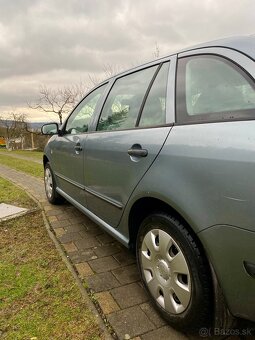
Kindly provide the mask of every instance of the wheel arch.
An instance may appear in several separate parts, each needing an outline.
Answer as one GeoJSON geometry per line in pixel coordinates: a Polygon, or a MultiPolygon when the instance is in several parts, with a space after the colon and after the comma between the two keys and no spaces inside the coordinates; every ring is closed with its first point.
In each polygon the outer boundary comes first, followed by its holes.
{"type": "Polygon", "coordinates": [[[45,168],[46,163],[50,162],[49,161],[48,157],[45,155],[43,155],[43,164],[45,168]]]}
{"type": "Polygon", "coordinates": [[[202,243],[194,230],[188,221],[174,208],[169,204],[165,202],[158,198],[152,197],[143,197],[134,202],[130,210],[129,215],[128,221],[129,239],[129,246],[133,251],[136,247],[136,241],[138,233],[139,228],[142,222],[146,217],[154,212],[162,212],[167,213],[173,216],[179,220],[188,230],[197,241],[201,249],[204,253],[207,259],[208,259],[206,252],[202,243]]]}

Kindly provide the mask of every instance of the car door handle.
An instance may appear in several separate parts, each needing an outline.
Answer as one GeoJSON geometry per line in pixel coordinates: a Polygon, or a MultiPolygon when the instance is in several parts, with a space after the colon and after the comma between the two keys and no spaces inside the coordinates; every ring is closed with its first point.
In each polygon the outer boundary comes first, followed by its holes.
{"type": "Polygon", "coordinates": [[[78,152],[82,151],[82,148],[80,143],[77,143],[75,146],[75,151],[78,152]]]}
{"type": "Polygon", "coordinates": [[[131,156],[138,157],[146,157],[148,155],[148,151],[146,149],[142,149],[141,145],[139,144],[135,144],[128,150],[128,154],[131,156]]]}

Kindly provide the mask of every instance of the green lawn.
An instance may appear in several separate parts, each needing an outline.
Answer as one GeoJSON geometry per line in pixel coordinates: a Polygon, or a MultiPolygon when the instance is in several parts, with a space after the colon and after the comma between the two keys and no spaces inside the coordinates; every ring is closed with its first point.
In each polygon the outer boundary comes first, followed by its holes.
{"type": "Polygon", "coordinates": [[[0,164],[2,164],[10,167],[17,170],[22,171],[31,175],[38,177],[43,178],[43,166],[37,163],[33,162],[8,156],[8,154],[4,155],[0,154],[0,164]]]}
{"type": "Polygon", "coordinates": [[[10,184],[10,182],[0,177],[0,203],[4,202],[4,203],[17,205],[21,207],[29,208],[33,208],[36,207],[36,203],[22,190],[15,186],[10,184]]]}
{"type": "MultiPolygon", "coordinates": [[[[95,317],[86,306],[72,276],[61,259],[48,235],[40,211],[35,213],[0,223],[0,338],[10,340],[29,339],[33,338],[38,339],[101,339],[101,333],[95,317]]],[[[25,198],[25,194],[9,182],[1,179],[1,185],[7,193],[0,189],[0,201],[6,200],[10,203],[13,197],[18,196],[15,202],[25,206],[29,203],[29,197],[25,198]]]]}
{"type": "Polygon", "coordinates": [[[34,158],[40,160],[41,160],[43,156],[43,152],[39,151],[30,151],[22,150],[18,150],[8,151],[10,150],[0,148],[0,152],[3,152],[7,154],[9,153],[13,155],[17,154],[18,155],[34,158]]]}

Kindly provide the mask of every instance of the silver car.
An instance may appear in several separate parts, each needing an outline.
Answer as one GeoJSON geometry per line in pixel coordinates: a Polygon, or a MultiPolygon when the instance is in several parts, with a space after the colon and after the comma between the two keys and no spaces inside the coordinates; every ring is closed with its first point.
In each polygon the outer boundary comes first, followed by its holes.
{"type": "Polygon", "coordinates": [[[56,204],[64,197],[127,247],[136,250],[138,264],[143,282],[155,305],[161,313],[174,327],[190,331],[214,324],[227,328],[237,316],[255,322],[255,64],[255,36],[220,40],[193,47],[124,72],[103,82],[87,94],[72,112],[61,127],[56,124],[45,124],[42,129],[43,134],[53,134],[45,149],[44,160],[46,193],[49,202],[56,204]]]}

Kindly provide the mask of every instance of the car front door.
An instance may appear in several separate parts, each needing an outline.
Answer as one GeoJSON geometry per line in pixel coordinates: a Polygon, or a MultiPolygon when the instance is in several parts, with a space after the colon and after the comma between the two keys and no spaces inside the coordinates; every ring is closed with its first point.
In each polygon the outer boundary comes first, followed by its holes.
{"type": "Polygon", "coordinates": [[[85,206],[84,183],[84,153],[86,149],[86,144],[87,132],[94,115],[96,112],[106,86],[105,84],[92,91],[83,100],[74,110],[65,123],[60,136],[57,136],[52,145],[51,153],[52,155],[52,165],[56,178],[58,188],[65,194],[81,204],[85,206]]]}
{"type": "Polygon", "coordinates": [[[85,166],[85,186],[88,208],[95,214],[113,227],[117,227],[126,204],[132,192],[159,153],[171,129],[166,119],[167,93],[168,89],[169,59],[163,62],[132,73],[126,74],[116,79],[108,95],[98,121],[96,131],[88,135],[86,143],[85,166]]]}

